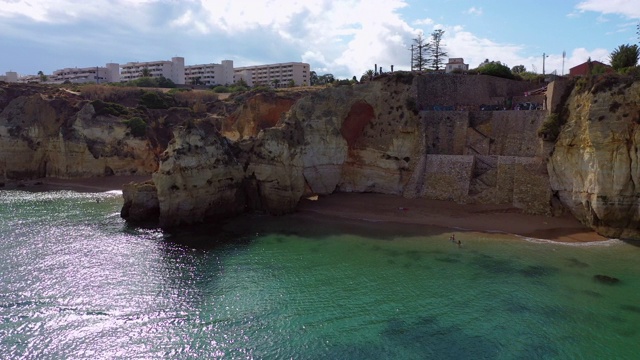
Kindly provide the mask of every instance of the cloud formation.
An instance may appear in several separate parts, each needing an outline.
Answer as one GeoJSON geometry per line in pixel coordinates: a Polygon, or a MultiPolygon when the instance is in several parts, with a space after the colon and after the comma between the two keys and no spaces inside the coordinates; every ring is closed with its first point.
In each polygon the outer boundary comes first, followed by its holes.
{"type": "Polygon", "coordinates": [[[625,16],[631,18],[640,18],[640,4],[634,0],[585,0],[576,5],[576,9],[583,11],[589,11],[598,12],[604,14],[616,14],[625,16]]]}
{"type": "MultiPolygon", "coordinates": [[[[495,9],[472,7],[462,10],[452,5],[449,19],[443,16],[444,7],[430,8],[431,1],[417,4],[412,0],[184,0],[177,1],[153,0],[0,0],[0,45],[12,48],[13,53],[24,52],[25,46],[35,49],[30,62],[46,57],[48,66],[56,68],[102,64],[112,61],[120,62],[160,60],[183,55],[188,64],[217,62],[230,58],[238,66],[290,61],[307,61],[317,73],[331,73],[340,78],[359,76],[376,64],[386,69],[408,70],[410,63],[410,47],[413,39],[421,32],[427,39],[434,29],[446,30],[442,41],[451,57],[462,57],[473,68],[486,59],[497,60],[512,66],[522,64],[531,70],[535,66],[541,73],[543,52],[524,40],[509,41],[500,31],[479,33],[468,30],[467,25],[480,22],[495,16],[495,9]]],[[[586,0],[576,3],[571,14],[578,17],[587,12],[595,12],[605,17],[615,14],[631,18],[640,17],[640,8],[628,0],[586,0]]],[[[565,65],[583,62],[585,56],[608,61],[608,54],[604,49],[566,49],[573,55],[565,59],[565,65]]],[[[557,54],[545,59],[545,68],[561,70],[562,58],[557,54]]],[[[1,71],[16,67],[16,63],[0,59],[1,71]]],[[[627,27],[613,30],[624,31],[634,24],[627,20],[627,27]]]]}

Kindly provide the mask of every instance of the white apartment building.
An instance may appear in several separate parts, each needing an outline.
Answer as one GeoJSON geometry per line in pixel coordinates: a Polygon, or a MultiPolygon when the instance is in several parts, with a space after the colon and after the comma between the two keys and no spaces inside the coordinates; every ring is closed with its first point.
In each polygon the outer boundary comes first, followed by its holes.
{"type": "Polygon", "coordinates": [[[258,85],[268,85],[274,87],[288,87],[291,82],[296,86],[310,86],[310,67],[308,63],[294,62],[281,63],[234,68],[236,79],[244,78],[249,86],[258,85]],[[250,75],[251,81],[246,80],[250,75]]]}
{"type": "Polygon", "coordinates": [[[120,80],[119,64],[115,63],[109,63],[104,67],[69,68],[55,70],[48,80],[55,83],[63,83],[67,81],[74,83],[102,83],[119,82],[120,80]]]}
{"type": "Polygon", "coordinates": [[[241,80],[245,82],[249,87],[253,87],[253,82],[252,77],[253,79],[253,74],[252,70],[244,69],[246,70],[239,71],[235,71],[234,69],[234,83],[237,83],[241,81],[241,80]]]}
{"type": "Polygon", "coordinates": [[[123,82],[137,79],[142,77],[143,70],[147,69],[151,77],[164,77],[171,80],[176,84],[181,85],[185,85],[185,74],[184,57],[174,57],[169,61],[134,62],[130,62],[121,66],[120,78],[123,82]]]}
{"type": "Polygon", "coordinates": [[[463,58],[449,58],[449,60],[445,67],[445,71],[446,73],[450,73],[454,71],[455,70],[466,71],[469,69],[469,65],[464,63],[464,62],[463,58]]]}
{"type": "Polygon", "coordinates": [[[234,83],[234,75],[233,60],[224,60],[219,64],[206,64],[185,66],[185,78],[186,84],[211,86],[214,85],[229,85],[234,83]]]}
{"type": "Polygon", "coordinates": [[[0,81],[2,81],[12,83],[18,82],[18,75],[17,73],[12,71],[9,71],[4,74],[6,75],[0,75],[0,81]]]}

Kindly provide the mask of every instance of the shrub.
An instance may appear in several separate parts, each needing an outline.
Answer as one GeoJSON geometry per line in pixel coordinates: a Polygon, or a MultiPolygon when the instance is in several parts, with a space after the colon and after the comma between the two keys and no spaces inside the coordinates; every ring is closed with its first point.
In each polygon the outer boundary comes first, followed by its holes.
{"type": "Polygon", "coordinates": [[[477,69],[478,73],[480,74],[512,79],[514,78],[513,74],[509,68],[509,67],[498,62],[491,62],[484,65],[477,69]]]}
{"type": "Polygon", "coordinates": [[[135,137],[143,137],[146,133],[146,129],[147,125],[146,123],[142,118],[138,117],[134,117],[124,121],[123,123],[127,125],[130,130],[132,135],[135,137]]]}
{"type": "Polygon", "coordinates": [[[143,93],[140,99],[140,104],[150,109],[168,109],[171,105],[163,95],[156,92],[151,91],[147,91],[143,93]]]}
{"type": "Polygon", "coordinates": [[[123,106],[119,104],[107,102],[100,100],[95,100],[91,102],[91,103],[94,108],[96,115],[107,116],[105,115],[119,116],[128,114],[128,110],[123,106]]]}
{"type": "Polygon", "coordinates": [[[227,93],[231,92],[227,86],[219,85],[212,88],[212,90],[216,93],[227,93]]]}
{"type": "Polygon", "coordinates": [[[538,130],[537,133],[538,136],[543,138],[548,141],[555,141],[559,135],[563,123],[560,117],[555,113],[548,116],[538,130]]]}
{"type": "Polygon", "coordinates": [[[182,91],[173,93],[173,98],[175,102],[176,106],[191,107],[196,104],[200,103],[204,104],[216,101],[219,97],[212,91],[207,91],[182,91]]]}
{"type": "Polygon", "coordinates": [[[394,75],[398,82],[408,85],[411,85],[413,81],[414,75],[412,72],[408,71],[398,71],[394,73],[394,75]]]}
{"type": "Polygon", "coordinates": [[[333,85],[335,86],[346,85],[352,85],[351,81],[347,79],[344,79],[340,80],[334,81],[333,85]]]}

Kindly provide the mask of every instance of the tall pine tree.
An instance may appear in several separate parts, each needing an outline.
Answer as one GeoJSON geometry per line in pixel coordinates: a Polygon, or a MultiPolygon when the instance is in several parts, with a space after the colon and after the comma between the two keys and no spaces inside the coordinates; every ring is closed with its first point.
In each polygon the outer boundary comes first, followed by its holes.
{"type": "Polygon", "coordinates": [[[423,71],[427,69],[429,62],[430,45],[422,36],[420,33],[417,38],[413,39],[412,52],[412,71],[423,71]]]}
{"type": "Polygon", "coordinates": [[[438,29],[431,33],[431,36],[429,57],[430,67],[434,70],[439,71],[440,69],[444,69],[445,59],[448,55],[444,48],[444,44],[442,44],[442,37],[444,33],[444,30],[438,29]]]}

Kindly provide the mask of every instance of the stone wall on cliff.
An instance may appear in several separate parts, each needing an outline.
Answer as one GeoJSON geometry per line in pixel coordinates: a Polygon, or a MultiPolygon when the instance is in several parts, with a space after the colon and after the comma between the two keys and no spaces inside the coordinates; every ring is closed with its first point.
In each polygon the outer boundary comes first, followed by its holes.
{"type": "Polygon", "coordinates": [[[548,171],[552,188],[565,206],[581,221],[605,236],[640,239],[640,190],[637,186],[640,182],[640,82],[622,81],[603,76],[590,83],[585,78],[579,81],[570,97],[565,109],[561,114],[565,122],[548,163],[548,171]]]}
{"type": "MultiPolygon", "coordinates": [[[[534,84],[522,81],[517,81],[486,75],[463,75],[441,74],[430,74],[421,77],[417,84],[418,107],[422,110],[431,110],[434,106],[439,107],[453,106],[457,108],[469,107],[475,111],[481,105],[502,105],[510,98],[521,100],[524,93],[544,86],[544,84],[534,84]]],[[[536,98],[536,103],[541,99],[536,98]]]]}
{"type": "Polygon", "coordinates": [[[425,156],[426,166],[417,167],[412,175],[412,180],[405,190],[404,197],[423,197],[467,203],[510,204],[528,213],[541,214],[551,214],[551,193],[546,171],[543,145],[536,132],[547,116],[545,111],[422,111],[421,118],[424,129],[425,156]],[[526,193],[521,193],[521,189],[526,189],[526,193]]]}

